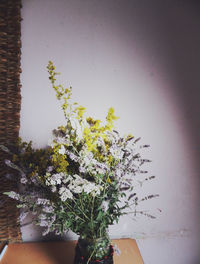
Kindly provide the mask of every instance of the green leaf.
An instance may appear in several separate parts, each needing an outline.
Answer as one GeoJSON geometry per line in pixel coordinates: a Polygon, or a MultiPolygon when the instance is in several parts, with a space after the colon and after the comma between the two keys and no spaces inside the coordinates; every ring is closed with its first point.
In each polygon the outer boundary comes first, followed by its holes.
{"type": "Polygon", "coordinates": [[[96,219],[98,221],[100,221],[104,215],[105,214],[101,211],[99,211],[99,212],[96,219]]]}

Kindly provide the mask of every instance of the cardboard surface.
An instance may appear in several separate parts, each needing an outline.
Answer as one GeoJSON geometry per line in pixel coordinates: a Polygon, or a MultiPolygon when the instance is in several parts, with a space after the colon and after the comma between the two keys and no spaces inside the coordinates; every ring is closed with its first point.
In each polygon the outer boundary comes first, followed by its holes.
{"type": "MultiPolygon", "coordinates": [[[[27,243],[9,244],[7,249],[0,263],[1,264],[73,264],[74,254],[74,249],[77,241],[65,241],[63,242],[47,242],[31,243],[27,243]]],[[[116,240],[112,240],[112,244],[117,246],[121,253],[119,256],[114,252],[114,264],[144,264],[135,240],[131,239],[118,239],[116,240]]]]}

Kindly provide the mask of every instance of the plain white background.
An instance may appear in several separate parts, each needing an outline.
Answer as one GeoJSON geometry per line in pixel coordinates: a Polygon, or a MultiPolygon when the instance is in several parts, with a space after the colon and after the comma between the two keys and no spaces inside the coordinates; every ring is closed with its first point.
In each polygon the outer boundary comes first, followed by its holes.
{"type": "MultiPolygon", "coordinates": [[[[192,1],[86,0],[30,0],[22,2],[22,72],[21,76],[22,88],[22,100],[20,136],[27,141],[32,140],[36,148],[46,146],[52,130],[64,122],[64,118],[49,81],[46,69],[49,60],[53,60],[57,70],[62,73],[59,80],[64,85],[73,87],[73,99],[87,108],[87,114],[103,120],[109,107],[113,106],[119,119],[116,126],[122,134],[131,133],[137,137],[142,137],[141,143],[150,144],[151,148],[143,154],[153,161],[147,168],[150,175],[156,175],[156,180],[138,191],[144,194],[159,193],[160,197],[144,204],[145,208],[157,216],[156,220],[151,220],[141,217],[135,220],[128,217],[121,218],[120,224],[110,227],[110,237],[132,237],[136,239],[145,263],[150,264],[195,264],[200,263],[199,242],[199,135],[200,33],[200,6],[198,1],[192,1]]],[[[28,226],[21,228],[24,241],[42,240],[40,229],[33,226],[28,226]]],[[[70,233],[65,237],[69,239],[77,238],[75,234],[70,233]]]]}

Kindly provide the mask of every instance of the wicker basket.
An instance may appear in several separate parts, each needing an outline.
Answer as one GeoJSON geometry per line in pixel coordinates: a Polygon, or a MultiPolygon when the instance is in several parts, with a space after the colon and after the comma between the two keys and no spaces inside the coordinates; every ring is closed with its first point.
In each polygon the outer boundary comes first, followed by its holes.
{"type": "MultiPolygon", "coordinates": [[[[21,0],[0,0],[0,144],[3,144],[7,146],[12,144],[18,139],[20,123],[20,109],[21,105],[20,84],[20,74],[21,70],[20,66],[21,50],[21,16],[20,12],[21,4],[21,0]]],[[[13,190],[17,190],[16,183],[8,180],[5,175],[10,171],[4,164],[4,160],[8,158],[6,154],[0,151],[0,224],[0,241],[18,242],[21,241],[21,236],[19,222],[19,213],[15,203],[6,196],[2,194],[4,191],[13,190]]]]}

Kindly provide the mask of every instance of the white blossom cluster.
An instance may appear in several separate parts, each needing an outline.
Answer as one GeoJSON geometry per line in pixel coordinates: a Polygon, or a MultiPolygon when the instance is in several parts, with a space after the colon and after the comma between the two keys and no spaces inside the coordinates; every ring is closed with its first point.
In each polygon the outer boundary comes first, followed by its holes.
{"type": "Polygon", "coordinates": [[[67,182],[66,176],[67,178],[67,174],[63,172],[54,174],[50,174],[48,171],[46,174],[47,179],[46,180],[46,185],[48,186],[52,186],[59,185],[63,182],[64,178],[67,182]]]}
{"type": "Polygon", "coordinates": [[[51,228],[53,224],[56,220],[56,215],[52,214],[49,214],[51,215],[41,213],[37,218],[37,224],[41,226],[41,227],[45,227],[45,229],[42,233],[43,236],[47,235],[48,233],[52,231],[51,228]]]}
{"type": "Polygon", "coordinates": [[[42,211],[46,213],[53,213],[54,209],[52,205],[51,204],[50,200],[43,198],[37,198],[36,203],[36,205],[41,205],[42,207],[42,211]]]}
{"type": "Polygon", "coordinates": [[[99,195],[103,187],[87,180],[83,178],[76,174],[72,176],[62,172],[60,173],[53,174],[51,175],[50,173],[46,173],[47,178],[46,181],[46,185],[51,187],[52,192],[58,191],[57,192],[59,193],[61,201],[65,201],[68,199],[73,199],[73,193],[76,194],[84,192],[88,194],[91,193],[92,197],[93,196],[99,195]]]}
{"type": "Polygon", "coordinates": [[[13,191],[8,192],[10,193],[6,193],[9,197],[16,200],[20,200],[20,196],[21,198],[20,194],[17,193],[13,191]]]}
{"type": "Polygon", "coordinates": [[[59,189],[60,199],[64,202],[68,199],[72,199],[73,197],[73,195],[71,191],[67,188],[63,186],[59,189]]]}
{"type": "Polygon", "coordinates": [[[34,207],[34,210],[32,210],[33,215],[36,220],[37,220],[36,223],[42,227],[46,227],[45,232],[44,230],[43,235],[45,235],[51,231],[51,227],[52,225],[56,220],[56,216],[54,210],[54,204],[49,200],[45,198],[38,197],[37,198],[38,194],[36,195],[29,193],[29,195],[21,194],[19,194],[13,191],[9,191],[11,192],[5,193],[11,198],[19,201],[20,203],[19,207],[24,209],[20,212],[19,220],[22,223],[29,213],[29,211],[30,207],[34,207]]]}
{"type": "Polygon", "coordinates": [[[68,186],[69,189],[74,193],[79,193],[84,192],[88,194],[91,193],[92,196],[100,195],[100,193],[103,189],[103,187],[87,180],[82,178],[78,175],[77,174],[73,176],[73,180],[71,180],[69,185],[68,186]]]}
{"type": "Polygon", "coordinates": [[[85,173],[85,172],[93,175],[102,174],[104,174],[108,172],[109,170],[109,168],[107,164],[102,162],[97,161],[94,157],[92,152],[87,152],[86,150],[82,150],[80,153],[79,163],[80,165],[79,169],[80,173],[85,173]]]}

